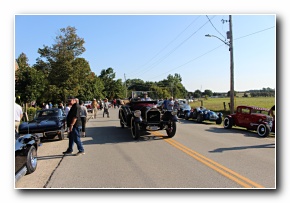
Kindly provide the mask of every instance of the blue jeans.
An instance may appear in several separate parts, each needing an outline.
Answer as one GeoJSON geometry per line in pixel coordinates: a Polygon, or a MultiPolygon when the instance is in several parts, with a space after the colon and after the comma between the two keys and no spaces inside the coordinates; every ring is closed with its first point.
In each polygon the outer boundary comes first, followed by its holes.
{"type": "Polygon", "coordinates": [[[73,127],[71,132],[69,134],[69,145],[67,151],[72,152],[73,150],[73,146],[75,142],[79,151],[80,152],[84,152],[84,150],[80,137],[80,132],[81,128],[79,127],[73,127]]]}

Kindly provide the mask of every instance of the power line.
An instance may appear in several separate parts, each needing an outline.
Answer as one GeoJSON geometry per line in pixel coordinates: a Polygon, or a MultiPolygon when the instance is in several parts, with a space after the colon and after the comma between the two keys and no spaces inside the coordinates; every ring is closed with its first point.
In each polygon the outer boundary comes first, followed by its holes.
{"type": "MultiPolygon", "coordinates": [[[[151,78],[152,79],[153,79],[165,74],[177,69],[178,69],[196,60],[219,48],[225,45],[223,45],[223,44],[219,46],[218,46],[203,54],[198,56],[195,58],[181,65],[176,67],[177,68],[173,68],[163,73],[151,78]]],[[[253,33],[246,35],[243,36],[238,38],[236,38],[232,41],[240,40],[239,39],[247,37],[261,32],[274,28],[276,26],[272,26],[272,27],[267,28],[253,33]]]]}
{"type": "Polygon", "coordinates": [[[144,71],[137,76],[137,78],[140,74],[141,76],[143,72],[150,70],[156,66],[158,64],[164,60],[175,51],[188,40],[195,34],[205,26],[209,21],[206,22],[193,33],[188,37],[184,40],[177,46],[169,52],[166,54],[168,55],[166,55],[154,64],[150,65],[152,66],[148,68],[144,70],[142,70],[144,71]]]}
{"type": "MultiPolygon", "coordinates": [[[[172,40],[163,48],[148,61],[143,65],[140,67],[143,67],[153,60],[154,59],[164,50],[171,44],[180,36],[195,22],[199,17],[200,19],[200,16],[199,16],[193,20],[185,29],[181,32],[172,40]]],[[[135,72],[139,72],[140,74],[140,70],[138,69],[137,68],[135,72]]],[[[147,71],[147,69],[146,69],[141,72],[143,72],[147,71]]],[[[131,73],[132,75],[132,72],[131,73]]]]}
{"type": "Polygon", "coordinates": [[[211,21],[211,19],[209,19],[209,18],[206,14],[206,16],[211,24],[218,33],[225,39],[227,38],[221,34],[222,33],[218,31],[216,27],[215,27],[211,21]]]}

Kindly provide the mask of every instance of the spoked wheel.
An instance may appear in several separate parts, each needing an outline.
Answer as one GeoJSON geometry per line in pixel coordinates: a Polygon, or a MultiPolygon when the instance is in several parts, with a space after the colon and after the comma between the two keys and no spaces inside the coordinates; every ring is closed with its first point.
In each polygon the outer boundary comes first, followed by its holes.
{"type": "Polygon", "coordinates": [[[27,170],[27,174],[33,173],[36,170],[37,166],[37,151],[35,147],[34,146],[30,146],[32,147],[30,148],[27,156],[26,164],[27,170]]]}
{"type": "Polygon", "coordinates": [[[168,125],[168,129],[167,127],[166,132],[168,136],[169,137],[171,138],[175,135],[176,131],[176,122],[174,121],[170,121],[168,125]]]}
{"type": "Polygon", "coordinates": [[[135,138],[135,140],[139,139],[140,135],[140,126],[138,122],[137,124],[134,120],[134,118],[131,118],[131,134],[134,140],[135,138]]]}

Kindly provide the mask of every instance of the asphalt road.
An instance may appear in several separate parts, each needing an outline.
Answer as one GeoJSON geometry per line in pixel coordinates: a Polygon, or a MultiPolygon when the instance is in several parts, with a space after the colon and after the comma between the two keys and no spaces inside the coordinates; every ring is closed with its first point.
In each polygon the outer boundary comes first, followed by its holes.
{"type": "MultiPolygon", "coordinates": [[[[115,188],[145,188],[152,189],[171,188],[175,189],[218,188],[276,188],[276,153],[275,136],[264,138],[259,138],[255,132],[238,129],[229,130],[210,122],[200,124],[193,121],[180,119],[177,125],[177,133],[172,139],[166,138],[166,131],[156,131],[141,137],[139,141],[132,140],[129,128],[121,128],[117,117],[118,109],[110,109],[110,118],[103,117],[100,110],[97,119],[90,119],[87,124],[87,137],[82,138],[86,154],[81,156],[68,155],[63,157],[62,152],[66,150],[68,143],[68,138],[62,141],[54,140],[45,141],[38,151],[38,167],[34,173],[23,177],[15,184],[15,188],[92,188],[101,189],[106,188],[110,189],[115,188]]],[[[73,153],[77,152],[76,145],[73,153]]]]}

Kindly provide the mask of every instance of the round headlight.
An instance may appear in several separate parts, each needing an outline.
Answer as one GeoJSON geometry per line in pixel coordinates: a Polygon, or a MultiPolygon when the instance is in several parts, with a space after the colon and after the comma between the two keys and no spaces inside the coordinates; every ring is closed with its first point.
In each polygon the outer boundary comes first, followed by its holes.
{"type": "Polygon", "coordinates": [[[135,112],[134,110],[134,116],[137,117],[141,117],[141,111],[140,110],[136,110],[135,112]]]}

